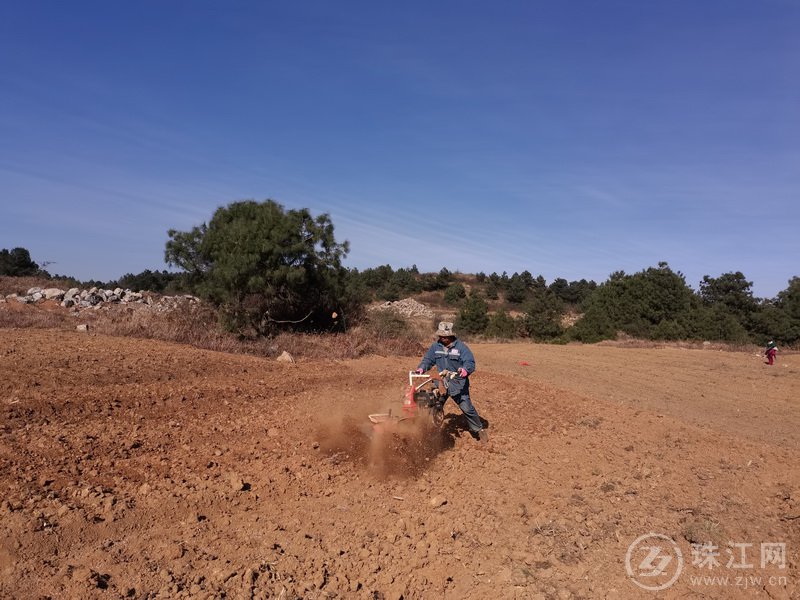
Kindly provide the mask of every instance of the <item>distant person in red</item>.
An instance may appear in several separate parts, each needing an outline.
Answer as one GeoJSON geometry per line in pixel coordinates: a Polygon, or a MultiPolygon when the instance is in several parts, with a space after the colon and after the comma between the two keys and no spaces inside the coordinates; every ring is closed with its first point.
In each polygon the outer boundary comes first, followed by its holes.
{"type": "Polygon", "coordinates": [[[766,348],[765,353],[766,358],[767,356],[767,365],[773,365],[777,352],[777,347],[774,341],[769,341],[766,348]]]}

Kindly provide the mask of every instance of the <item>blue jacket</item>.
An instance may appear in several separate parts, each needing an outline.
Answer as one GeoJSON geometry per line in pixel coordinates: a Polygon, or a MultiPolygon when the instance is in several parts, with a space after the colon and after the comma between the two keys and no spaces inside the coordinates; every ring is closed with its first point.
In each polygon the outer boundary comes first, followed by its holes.
{"type": "MultiPolygon", "coordinates": [[[[466,344],[457,339],[448,347],[437,341],[433,343],[424,356],[418,367],[427,372],[434,364],[439,372],[446,370],[453,372],[457,372],[459,368],[463,368],[471,375],[475,370],[475,360],[473,354],[466,344]]],[[[451,396],[463,393],[468,393],[469,387],[469,379],[457,377],[448,383],[447,388],[451,396]]]]}

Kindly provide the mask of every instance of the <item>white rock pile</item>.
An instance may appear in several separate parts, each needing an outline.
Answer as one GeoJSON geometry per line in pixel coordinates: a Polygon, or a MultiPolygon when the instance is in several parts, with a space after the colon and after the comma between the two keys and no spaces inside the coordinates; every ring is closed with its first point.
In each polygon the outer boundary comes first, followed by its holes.
{"type": "Polygon", "coordinates": [[[416,317],[433,318],[435,315],[434,311],[425,305],[411,298],[408,298],[396,301],[388,301],[382,304],[373,307],[371,310],[386,310],[394,312],[403,317],[416,317]]]}
{"type": "Polygon", "coordinates": [[[32,304],[47,300],[55,300],[64,308],[98,308],[104,305],[119,304],[145,304],[150,305],[168,303],[176,303],[180,301],[199,302],[199,298],[189,295],[174,297],[166,296],[156,301],[150,293],[143,291],[135,292],[129,289],[117,288],[113,290],[94,287],[87,289],[72,288],[66,291],[58,288],[50,288],[32,287],[23,295],[11,294],[4,297],[0,296],[0,301],[6,302],[15,300],[21,303],[32,304]]]}

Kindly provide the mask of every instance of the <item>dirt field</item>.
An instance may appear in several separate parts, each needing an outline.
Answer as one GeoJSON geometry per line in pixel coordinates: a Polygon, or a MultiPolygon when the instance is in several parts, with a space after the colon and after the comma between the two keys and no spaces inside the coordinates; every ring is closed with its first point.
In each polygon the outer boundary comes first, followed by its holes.
{"type": "Polygon", "coordinates": [[[431,440],[412,433],[369,440],[361,431],[368,413],[401,399],[406,370],[415,367],[418,357],[287,364],[253,357],[210,352],[172,344],[65,331],[0,329],[0,491],[0,596],[11,598],[751,598],[800,598],[800,476],[797,467],[800,450],[800,355],[780,356],[777,366],[767,367],[758,356],[707,350],[633,349],[597,346],[473,345],[479,367],[473,378],[473,400],[490,427],[491,443],[482,446],[462,431],[463,421],[451,402],[442,435],[431,440]],[[642,534],[665,535],[631,546],[642,534]]]}

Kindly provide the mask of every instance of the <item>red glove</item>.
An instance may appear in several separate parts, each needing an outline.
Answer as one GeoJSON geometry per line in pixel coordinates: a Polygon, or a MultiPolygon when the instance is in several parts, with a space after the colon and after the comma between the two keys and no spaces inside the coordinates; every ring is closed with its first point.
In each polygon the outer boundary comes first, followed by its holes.
{"type": "Polygon", "coordinates": [[[468,376],[468,373],[466,369],[462,367],[458,369],[458,373],[460,377],[465,378],[468,376]]]}
{"type": "Polygon", "coordinates": [[[424,374],[424,370],[421,368],[417,368],[419,369],[416,369],[415,373],[420,374],[424,374]]]}

